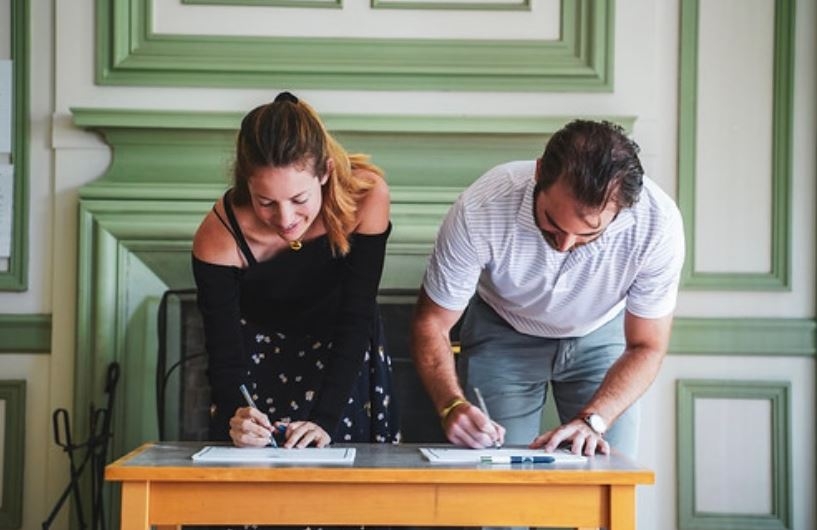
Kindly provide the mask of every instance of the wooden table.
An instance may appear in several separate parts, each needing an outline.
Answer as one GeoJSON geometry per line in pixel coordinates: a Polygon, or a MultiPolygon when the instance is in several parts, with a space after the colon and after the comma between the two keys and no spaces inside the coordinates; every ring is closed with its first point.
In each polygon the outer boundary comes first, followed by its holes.
{"type": "Polygon", "coordinates": [[[187,524],[309,524],[437,526],[538,526],[605,527],[611,530],[635,530],[636,484],[654,484],[654,474],[619,455],[596,456],[581,464],[498,465],[431,465],[419,454],[418,445],[355,444],[357,452],[354,465],[313,465],[203,464],[191,461],[191,455],[203,446],[199,443],[146,444],[107,466],[105,479],[122,483],[121,530],[145,530],[152,524],[160,527],[187,524]]]}

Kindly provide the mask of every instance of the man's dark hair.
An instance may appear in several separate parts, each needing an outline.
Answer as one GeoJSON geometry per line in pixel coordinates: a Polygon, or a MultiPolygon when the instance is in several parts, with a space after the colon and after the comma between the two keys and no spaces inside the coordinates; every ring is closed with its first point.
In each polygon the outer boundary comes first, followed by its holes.
{"type": "Polygon", "coordinates": [[[592,209],[603,208],[611,199],[621,208],[629,208],[638,200],[643,184],[643,171],[638,155],[640,149],[636,143],[629,138],[620,126],[606,121],[599,122],[584,120],[574,120],[552,135],[545,148],[537,178],[536,192],[546,190],[558,180],[563,179],[577,201],[584,206],[592,209]]]}

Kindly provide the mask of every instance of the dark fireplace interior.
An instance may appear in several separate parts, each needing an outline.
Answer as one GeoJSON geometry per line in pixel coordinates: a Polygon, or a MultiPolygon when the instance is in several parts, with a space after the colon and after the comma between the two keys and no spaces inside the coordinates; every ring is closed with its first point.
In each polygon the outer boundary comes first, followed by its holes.
{"type": "MultiPolygon", "coordinates": [[[[157,361],[157,414],[159,421],[159,437],[163,440],[207,440],[210,397],[206,375],[207,359],[205,353],[202,322],[196,304],[194,290],[173,290],[165,293],[159,308],[159,349],[157,361]]],[[[416,292],[381,292],[380,305],[388,348],[392,357],[394,388],[399,409],[403,442],[426,443],[445,442],[436,412],[417,375],[410,357],[409,348],[410,323],[416,292]]]]}

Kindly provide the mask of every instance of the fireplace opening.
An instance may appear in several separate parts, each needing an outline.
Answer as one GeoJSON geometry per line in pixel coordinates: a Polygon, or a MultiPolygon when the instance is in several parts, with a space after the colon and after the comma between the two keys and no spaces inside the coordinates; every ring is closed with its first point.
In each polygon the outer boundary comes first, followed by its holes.
{"type": "MultiPolygon", "coordinates": [[[[208,421],[210,402],[210,390],[206,375],[207,358],[204,346],[203,323],[196,304],[195,290],[168,290],[161,299],[158,315],[159,346],[157,360],[156,386],[157,414],[160,440],[205,441],[208,436],[208,421]]],[[[446,441],[435,409],[415,371],[409,352],[410,324],[417,292],[413,291],[382,290],[379,298],[380,308],[385,330],[386,344],[392,359],[394,391],[400,417],[402,441],[409,443],[441,443],[446,441]]]]}

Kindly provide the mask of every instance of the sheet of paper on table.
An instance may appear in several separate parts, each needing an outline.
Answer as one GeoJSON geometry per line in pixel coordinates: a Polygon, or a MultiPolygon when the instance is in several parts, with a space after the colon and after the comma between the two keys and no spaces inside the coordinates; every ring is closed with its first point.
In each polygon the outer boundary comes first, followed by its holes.
{"type": "Polygon", "coordinates": [[[419,448],[421,453],[430,463],[451,464],[478,464],[482,462],[484,457],[505,457],[520,456],[524,457],[545,456],[553,457],[555,463],[584,463],[588,458],[584,456],[560,451],[549,453],[539,450],[531,449],[497,448],[475,449],[443,448],[419,448]]]}
{"type": "Polygon", "coordinates": [[[354,463],[356,449],[352,448],[315,448],[289,449],[268,447],[260,448],[243,448],[224,446],[206,446],[192,456],[192,460],[200,462],[245,463],[278,463],[282,464],[301,463],[329,464],[340,463],[354,463]]]}

